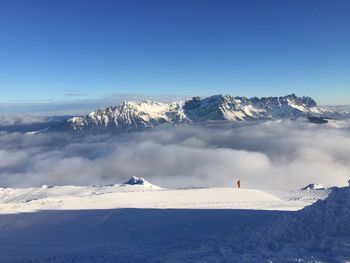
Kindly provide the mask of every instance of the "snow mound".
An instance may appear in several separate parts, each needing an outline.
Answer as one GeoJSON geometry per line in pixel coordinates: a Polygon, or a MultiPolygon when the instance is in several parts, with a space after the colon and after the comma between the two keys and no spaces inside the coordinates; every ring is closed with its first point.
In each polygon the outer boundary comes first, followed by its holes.
{"type": "Polygon", "coordinates": [[[324,190],[325,188],[322,184],[316,183],[312,183],[308,185],[301,189],[302,190],[324,190]]]}
{"type": "Polygon", "coordinates": [[[141,186],[148,188],[160,189],[161,188],[148,182],[144,179],[145,178],[133,176],[126,182],[122,184],[122,185],[141,186]]]}
{"type": "Polygon", "coordinates": [[[246,237],[241,245],[233,245],[235,251],[244,251],[252,257],[251,259],[268,259],[274,262],[294,262],[302,259],[302,262],[347,262],[350,258],[350,229],[349,225],[350,219],[350,186],[342,188],[334,188],[327,199],[319,201],[299,211],[292,214],[283,216],[272,223],[265,226],[254,229],[246,229],[242,234],[246,237]]]}

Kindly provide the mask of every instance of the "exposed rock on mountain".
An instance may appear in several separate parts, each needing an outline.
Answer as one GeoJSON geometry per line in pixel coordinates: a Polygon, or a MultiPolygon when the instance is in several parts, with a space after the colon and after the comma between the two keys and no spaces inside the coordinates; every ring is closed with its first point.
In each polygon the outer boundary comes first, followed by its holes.
{"type": "Polygon", "coordinates": [[[217,95],[205,98],[194,97],[185,101],[181,101],[170,103],[163,103],[150,101],[132,102],[125,102],[121,105],[97,110],[84,117],[73,117],[68,121],[70,128],[80,131],[88,131],[107,130],[119,132],[126,131],[139,130],[159,125],[165,123],[175,124],[180,123],[190,123],[210,121],[241,121],[289,118],[294,119],[299,117],[331,115],[334,116],[334,112],[318,107],[315,101],[309,97],[298,97],[294,94],[281,97],[255,98],[238,97],[234,97],[227,95],[217,95]]]}

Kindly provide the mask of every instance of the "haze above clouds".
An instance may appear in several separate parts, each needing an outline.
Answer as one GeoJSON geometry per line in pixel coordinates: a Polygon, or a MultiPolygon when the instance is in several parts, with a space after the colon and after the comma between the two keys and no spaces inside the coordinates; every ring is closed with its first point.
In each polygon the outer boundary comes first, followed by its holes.
{"type": "Polygon", "coordinates": [[[2,187],[14,187],[39,186],[43,184],[56,185],[76,184],[76,185],[121,183],[132,176],[143,176],[152,183],[167,187],[204,186],[234,186],[236,180],[241,179],[243,187],[252,188],[287,189],[297,189],[311,182],[319,182],[327,186],[345,186],[350,176],[350,130],[348,124],[336,127],[329,125],[320,126],[298,121],[267,122],[184,126],[164,126],[149,131],[115,135],[109,134],[79,137],[75,135],[63,133],[24,134],[16,133],[4,133],[0,135],[0,178],[2,187]]]}
{"type": "Polygon", "coordinates": [[[65,94],[67,97],[71,97],[74,99],[66,100],[47,101],[37,102],[16,101],[5,103],[0,103],[0,123],[1,125],[3,120],[9,119],[9,117],[20,119],[18,118],[28,119],[28,116],[33,115],[39,116],[66,115],[83,115],[99,108],[118,105],[124,101],[129,101],[133,100],[137,101],[144,100],[152,100],[162,102],[169,102],[186,99],[192,96],[179,95],[159,94],[150,95],[131,93],[118,93],[110,94],[106,96],[98,98],[79,98],[79,93],[70,92],[65,94]]]}

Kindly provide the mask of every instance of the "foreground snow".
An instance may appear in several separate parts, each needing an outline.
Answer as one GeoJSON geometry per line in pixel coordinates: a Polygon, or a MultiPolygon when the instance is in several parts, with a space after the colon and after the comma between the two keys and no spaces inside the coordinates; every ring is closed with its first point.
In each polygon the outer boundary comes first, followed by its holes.
{"type": "Polygon", "coordinates": [[[252,262],[256,262],[263,258],[271,260],[273,262],[350,262],[350,186],[342,188],[334,188],[327,199],[325,199],[294,213],[280,217],[273,221],[258,227],[248,227],[238,233],[237,230],[232,231],[228,241],[222,242],[221,246],[228,247],[231,257],[236,257],[244,253],[245,258],[252,262]]]}
{"type": "Polygon", "coordinates": [[[165,189],[150,184],[146,182],[144,185],[127,185],[127,184],[107,186],[56,186],[52,187],[44,186],[40,188],[26,188],[18,189],[6,188],[0,189],[0,214],[9,214],[25,212],[33,212],[43,210],[78,210],[101,209],[132,208],[153,208],[209,209],[246,209],[269,210],[284,210],[293,211],[298,210],[314,202],[319,199],[324,199],[328,194],[329,190],[319,191],[275,191],[270,193],[254,189],[214,188],[165,189]]]}
{"type": "Polygon", "coordinates": [[[233,260],[237,262],[263,262],[267,249],[261,245],[262,252],[252,254],[248,248],[242,247],[241,253],[236,251],[238,244],[245,244],[243,240],[259,236],[258,240],[253,240],[251,244],[258,244],[266,226],[281,217],[292,215],[302,208],[327,197],[330,191],[326,190],[292,191],[274,191],[266,192],[254,189],[212,188],[162,189],[141,180],[132,180],[141,183],[136,185],[86,186],[63,186],[17,189],[5,188],[0,190],[0,248],[1,262],[180,262],[229,262],[233,260]],[[242,256],[246,249],[249,257],[242,256]]]}

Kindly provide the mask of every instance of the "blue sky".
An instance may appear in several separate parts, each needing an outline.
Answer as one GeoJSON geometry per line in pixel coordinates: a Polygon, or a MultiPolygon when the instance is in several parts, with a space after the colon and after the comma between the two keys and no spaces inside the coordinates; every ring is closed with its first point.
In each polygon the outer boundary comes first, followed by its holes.
{"type": "Polygon", "coordinates": [[[350,104],[350,1],[296,0],[216,1],[194,0],[139,0],[121,1],[61,0],[57,1],[37,0],[2,0],[0,4],[0,103],[33,103],[100,99],[117,93],[195,95],[227,94],[245,96],[275,96],[293,93],[312,96],[321,104],[350,104]]]}

